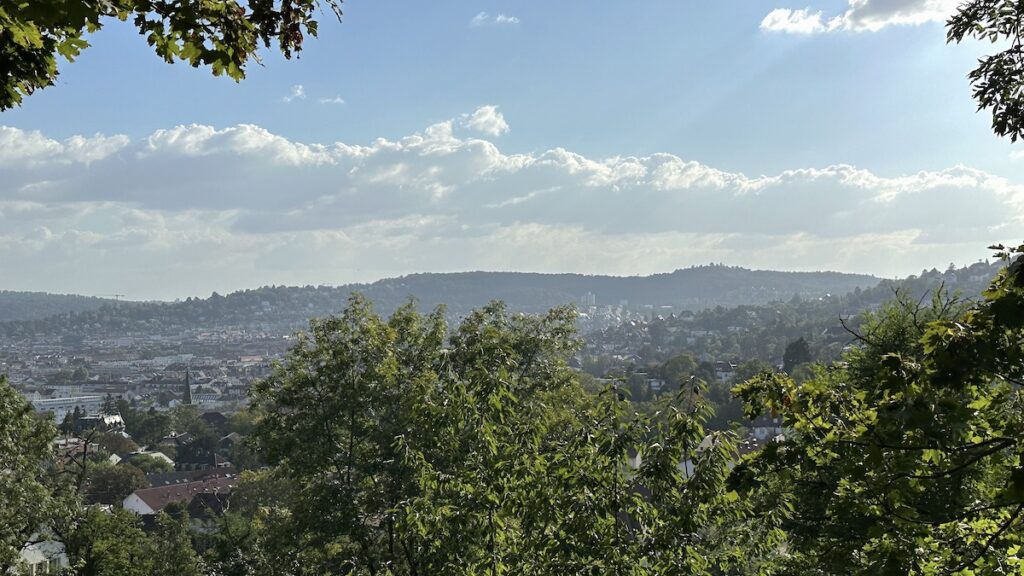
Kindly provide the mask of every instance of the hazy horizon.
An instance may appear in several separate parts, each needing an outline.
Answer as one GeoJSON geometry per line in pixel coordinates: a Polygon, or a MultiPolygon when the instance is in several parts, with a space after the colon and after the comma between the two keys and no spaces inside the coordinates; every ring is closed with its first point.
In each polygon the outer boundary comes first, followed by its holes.
{"type": "Polygon", "coordinates": [[[573,275],[618,278],[647,278],[659,275],[667,275],[694,268],[717,266],[742,269],[752,272],[813,273],[833,273],[873,277],[879,281],[902,279],[919,274],[923,270],[945,270],[951,263],[959,268],[983,261],[993,262],[993,258],[979,258],[972,262],[948,262],[942,266],[924,266],[903,274],[884,276],[867,272],[855,272],[821,269],[799,269],[785,270],[736,265],[722,262],[712,262],[679,267],[672,269],[633,274],[607,274],[578,271],[491,270],[474,269],[439,271],[415,271],[392,276],[384,276],[364,281],[340,282],[301,282],[266,283],[254,285],[245,285],[224,289],[215,288],[203,293],[172,294],[168,296],[144,297],[121,293],[91,293],[57,290],[35,289],[15,289],[0,285],[0,291],[48,293],[55,295],[71,295],[143,302],[171,302],[188,298],[207,298],[214,292],[225,295],[241,291],[280,286],[287,287],[324,286],[333,288],[351,285],[371,285],[375,283],[419,275],[467,274],[478,273],[488,274],[495,273],[557,275],[573,275]]]}

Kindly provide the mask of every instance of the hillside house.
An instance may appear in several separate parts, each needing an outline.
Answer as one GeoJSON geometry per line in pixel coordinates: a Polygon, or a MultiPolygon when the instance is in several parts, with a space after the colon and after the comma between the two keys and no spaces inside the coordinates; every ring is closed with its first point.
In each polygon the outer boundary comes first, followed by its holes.
{"type": "Polygon", "coordinates": [[[123,507],[139,515],[150,515],[159,513],[172,503],[179,503],[187,507],[191,504],[194,498],[200,494],[229,494],[237,484],[237,478],[233,476],[225,476],[184,483],[160,486],[137,490],[123,500],[123,507]]]}

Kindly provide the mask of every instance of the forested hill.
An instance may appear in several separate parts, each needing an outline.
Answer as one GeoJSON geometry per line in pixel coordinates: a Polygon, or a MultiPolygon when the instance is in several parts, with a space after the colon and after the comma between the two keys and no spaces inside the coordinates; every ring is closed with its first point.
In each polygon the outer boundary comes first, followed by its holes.
{"type": "Polygon", "coordinates": [[[416,274],[372,283],[329,287],[268,287],[169,303],[107,303],[90,310],[67,312],[41,319],[37,316],[18,322],[0,322],[0,336],[15,337],[50,334],[88,334],[158,333],[186,329],[228,327],[269,329],[302,328],[310,317],[321,316],[340,311],[353,290],[366,294],[382,312],[388,313],[413,296],[424,310],[445,303],[452,314],[461,315],[494,299],[505,300],[514,311],[539,312],[558,305],[578,302],[585,293],[593,293],[597,305],[618,304],[624,300],[632,304],[666,305],[694,310],[743,304],[760,304],[794,297],[814,298],[829,294],[844,294],[853,290],[877,285],[879,280],[873,276],[825,272],[792,272],[760,271],[713,265],[642,277],[618,277],[589,275],[485,272],[416,274]]]}
{"type": "Polygon", "coordinates": [[[38,320],[60,314],[96,310],[105,305],[114,304],[114,300],[102,298],[63,294],[53,294],[41,292],[27,292],[0,290],[0,321],[38,320]]]}
{"type": "Polygon", "coordinates": [[[494,299],[504,300],[517,309],[532,312],[542,312],[556,305],[577,301],[586,293],[592,293],[598,306],[619,304],[623,301],[633,304],[665,305],[693,310],[743,304],[759,304],[792,297],[795,293],[805,297],[817,297],[827,294],[844,294],[855,289],[876,285],[879,279],[872,276],[826,272],[794,272],[758,271],[726,266],[701,266],[648,276],[623,277],[569,274],[508,273],[476,272],[445,274],[417,274],[375,283],[366,290],[367,295],[378,302],[398,302],[413,294],[428,308],[440,303],[451,304],[465,303],[473,307],[494,299]]]}

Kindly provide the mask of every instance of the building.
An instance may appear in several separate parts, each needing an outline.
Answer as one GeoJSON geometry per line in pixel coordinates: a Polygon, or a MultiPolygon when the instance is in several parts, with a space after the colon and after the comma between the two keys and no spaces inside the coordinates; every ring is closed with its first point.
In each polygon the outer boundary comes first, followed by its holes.
{"type": "Polygon", "coordinates": [[[123,508],[139,515],[148,515],[157,514],[172,503],[179,503],[187,507],[197,495],[206,493],[213,494],[225,494],[230,493],[237,483],[237,478],[229,475],[192,482],[160,486],[137,490],[123,500],[123,508]]]}
{"type": "Polygon", "coordinates": [[[75,425],[75,429],[76,433],[80,433],[86,430],[98,430],[102,432],[124,432],[125,428],[125,424],[120,414],[111,414],[99,413],[81,417],[75,425]]]}
{"type": "Polygon", "coordinates": [[[31,399],[30,401],[37,413],[53,413],[56,422],[62,422],[66,415],[73,412],[77,407],[81,414],[94,414],[101,410],[103,403],[103,398],[99,396],[74,396],[76,397],[58,398],[47,398],[31,399]]]}
{"type": "Polygon", "coordinates": [[[587,307],[596,306],[596,295],[592,292],[588,291],[579,298],[580,306],[587,307]]]}
{"type": "Polygon", "coordinates": [[[753,421],[751,425],[752,436],[760,442],[764,442],[785,434],[782,417],[777,415],[763,415],[753,421]]]}
{"type": "Polygon", "coordinates": [[[25,567],[22,573],[28,576],[35,576],[48,574],[53,575],[59,574],[70,566],[63,542],[44,539],[40,541],[40,534],[34,534],[31,539],[31,543],[26,545],[20,552],[20,561],[25,567]]]}

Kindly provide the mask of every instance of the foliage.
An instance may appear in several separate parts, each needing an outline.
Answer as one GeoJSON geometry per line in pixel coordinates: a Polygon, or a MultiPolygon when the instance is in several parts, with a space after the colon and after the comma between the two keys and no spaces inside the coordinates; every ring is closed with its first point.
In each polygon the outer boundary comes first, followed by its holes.
{"type": "Polygon", "coordinates": [[[809,345],[803,336],[787,345],[783,357],[783,371],[790,375],[797,366],[814,361],[811,353],[809,345]]]}
{"type": "Polygon", "coordinates": [[[88,311],[97,309],[106,304],[114,304],[114,301],[101,298],[73,295],[42,293],[44,292],[23,292],[4,290],[0,290],[0,321],[20,321],[41,319],[63,313],[88,311]]]}
{"type": "Polygon", "coordinates": [[[129,495],[136,490],[147,486],[145,475],[139,468],[130,464],[123,464],[115,465],[105,462],[90,465],[87,470],[86,480],[83,498],[87,504],[119,504],[129,495]]]}
{"type": "Polygon", "coordinates": [[[138,445],[130,439],[117,432],[104,432],[95,436],[95,440],[100,447],[109,454],[115,454],[122,458],[128,454],[139,449],[138,445]]]}
{"type": "Polygon", "coordinates": [[[980,59],[977,66],[968,75],[979,110],[990,109],[992,116],[992,131],[999,136],[1008,136],[1014,142],[1024,135],[1024,48],[1021,41],[1022,26],[1024,22],[1024,6],[1014,0],[970,0],[960,5],[958,12],[947,21],[947,41],[961,43],[966,37],[1009,45],[1004,49],[980,59]]]}
{"type": "MultiPolygon", "coordinates": [[[[1019,257],[996,277],[981,303],[963,306],[939,293],[928,307],[904,298],[888,306],[864,326],[859,345],[845,356],[844,363],[816,371],[815,376],[799,384],[783,374],[766,373],[736,388],[751,416],[768,409],[782,414],[789,433],[785,441],[771,444],[736,470],[735,480],[748,496],[765,491],[785,514],[790,554],[782,571],[806,574],[998,574],[1022,572],[1016,554],[1024,539],[1020,521],[1024,506],[1024,476],[1021,457],[1024,448],[1021,388],[1024,364],[1024,260],[1019,257]]],[[[1023,248],[1000,250],[1003,257],[1019,255],[1023,248]]]]}
{"type": "Polygon", "coordinates": [[[8,384],[5,376],[0,376],[0,573],[6,573],[16,566],[19,554],[26,542],[45,525],[57,511],[56,504],[51,492],[51,478],[49,467],[53,455],[49,444],[57,434],[50,420],[36,418],[31,405],[8,384]]]}
{"type": "Polygon", "coordinates": [[[163,513],[157,518],[156,529],[151,535],[142,530],[139,517],[127,511],[116,509],[107,511],[94,507],[81,509],[81,514],[67,530],[64,540],[73,572],[76,576],[196,576],[202,574],[200,560],[191,545],[187,532],[188,516],[174,519],[163,513]]]}
{"type": "Polygon", "coordinates": [[[342,316],[312,321],[309,335],[302,335],[283,366],[278,367],[270,378],[254,387],[253,399],[259,418],[254,435],[263,455],[295,483],[300,494],[290,516],[303,540],[324,551],[320,560],[328,571],[357,568],[377,570],[400,560],[402,542],[394,538],[395,516],[389,511],[410,495],[412,480],[409,469],[395,449],[393,440],[408,427],[407,397],[414,383],[438,356],[445,328],[439,314],[424,319],[407,306],[386,322],[372,314],[367,301],[355,296],[342,316]]]}
{"type": "Polygon", "coordinates": [[[125,423],[126,432],[133,438],[136,443],[142,446],[155,446],[163,438],[171,432],[171,416],[165,413],[159,412],[152,408],[147,411],[139,411],[129,406],[127,402],[121,402],[119,406],[119,411],[125,423]]]}
{"type": "Polygon", "coordinates": [[[138,454],[126,459],[126,463],[140,470],[145,474],[164,472],[168,472],[173,470],[173,466],[165,460],[144,454],[138,454]]]}
{"type": "Polygon", "coordinates": [[[158,516],[156,529],[150,538],[151,576],[202,576],[203,572],[203,565],[199,556],[193,548],[189,528],[189,520],[187,512],[175,517],[162,513],[158,516]]]}
{"type": "Polygon", "coordinates": [[[198,406],[189,404],[182,404],[177,406],[170,411],[171,427],[174,432],[181,433],[187,433],[191,435],[200,435],[210,433],[208,425],[202,420],[200,411],[198,406]]]}
{"type": "MultiPolygon", "coordinates": [[[[833,365],[805,363],[808,354],[788,353],[789,375],[760,360],[739,364],[729,382],[717,380],[716,365],[683,353],[643,368],[627,367],[616,381],[584,385],[569,361],[579,349],[575,311],[562,307],[541,315],[515,314],[499,302],[470,313],[452,330],[442,308],[423,316],[410,302],[385,320],[357,295],[341,315],[314,321],[268,379],[253,386],[251,412],[232,419],[229,427],[252,435],[236,447],[256,471],[246,472],[215,532],[189,532],[185,515],[160,518],[153,534],[144,533],[133,515],[84,507],[84,502],[116,500],[141,480],[128,464],[115,467],[92,459],[80,472],[80,483],[54,481],[61,469],[47,470],[52,425],[36,420],[18,395],[0,396],[0,429],[41,437],[29,462],[45,506],[24,529],[49,522],[67,547],[77,574],[326,574],[630,574],[1020,574],[1016,553],[1022,544],[1024,423],[1019,388],[1024,382],[1024,262],[1019,257],[1001,271],[980,302],[963,302],[940,292],[927,307],[903,293],[877,313],[860,317],[855,344],[833,365]],[[787,436],[740,460],[740,439],[730,425],[741,416],[725,389],[735,381],[749,418],[771,411],[784,416],[787,436]],[[649,377],[671,382],[657,399],[634,402],[629,391],[644,391],[649,377]]],[[[178,448],[185,458],[200,458],[220,447],[194,407],[178,407],[169,415],[118,404],[129,430],[156,440],[173,427],[192,436],[178,448]]],[[[730,326],[751,312],[720,310],[702,316],[730,326]]],[[[1,533],[13,551],[23,544],[4,524],[1,533]]],[[[801,300],[787,306],[832,306],[801,300]]],[[[1000,250],[1010,260],[1024,248],[1000,250]]]]}
{"type": "Polygon", "coordinates": [[[249,471],[242,473],[239,485],[232,497],[232,507],[218,522],[217,529],[205,547],[207,560],[214,574],[229,576],[243,576],[269,574],[293,575],[305,573],[303,567],[313,563],[302,559],[309,556],[317,556],[317,551],[304,552],[293,529],[291,509],[295,506],[296,491],[292,481],[281,473],[280,469],[270,469],[257,472],[249,471]]]}
{"type": "Polygon", "coordinates": [[[238,517],[232,514],[222,523],[223,539],[212,547],[216,565],[232,575],[271,569],[274,573],[435,574],[707,574],[744,565],[760,552],[771,551],[776,532],[754,531],[742,512],[744,504],[724,487],[735,454],[735,437],[729,431],[707,435],[702,424],[710,416],[699,385],[692,382],[652,417],[630,415],[623,391],[611,386],[595,397],[584,392],[565,360],[578,348],[572,309],[556,309],[541,317],[510,314],[502,304],[492,304],[469,315],[449,337],[442,310],[422,317],[410,303],[385,321],[373,313],[365,299],[356,296],[341,316],[314,321],[284,362],[253,391],[257,446],[275,468],[248,478],[257,484],[284,482],[289,491],[261,490],[265,503],[238,517]]]}
{"type": "Polygon", "coordinates": [[[57,56],[73,61],[89,44],[87,36],[99,30],[111,19],[130,21],[165,62],[185,61],[194,67],[209,66],[215,76],[225,75],[239,81],[245,74],[245,67],[250,60],[258,60],[258,48],[275,44],[287,59],[301,50],[306,35],[317,36],[318,23],[313,17],[316,10],[322,6],[330,7],[340,19],[340,0],[253,0],[246,2],[235,0],[209,0],[186,2],[162,0],[0,0],[0,69],[5,71],[0,84],[0,110],[18,105],[23,97],[52,84],[58,73],[57,56]]]}

